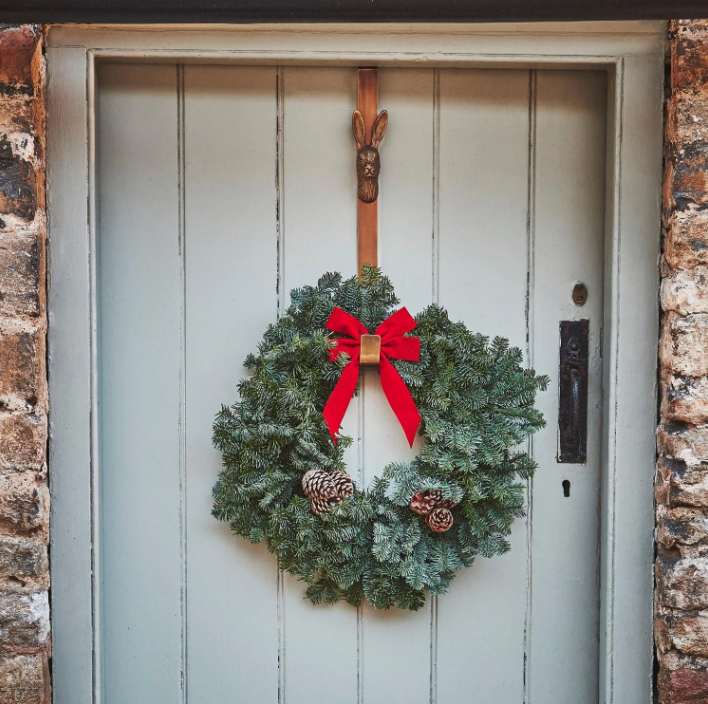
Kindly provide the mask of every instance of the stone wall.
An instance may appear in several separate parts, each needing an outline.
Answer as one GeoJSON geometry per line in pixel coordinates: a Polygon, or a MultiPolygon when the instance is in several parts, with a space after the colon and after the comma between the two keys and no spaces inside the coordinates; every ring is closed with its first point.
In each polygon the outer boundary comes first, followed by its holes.
{"type": "Polygon", "coordinates": [[[660,345],[660,370],[661,396],[656,489],[657,513],[656,610],[655,633],[659,663],[658,698],[661,704],[695,704],[708,701],[708,21],[675,21],[670,28],[671,60],[670,85],[665,144],[666,157],[661,300],[663,318],[660,345]]]}
{"type": "Polygon", "coordinates": [[[37,27],[0,25],[0,702],[11,704],[49,704],[49,608],[48,535],[49,505],[46,458],[47,414],[45,280],[44,137],[45,133],[44,70],[41,29],[37,27]]]}

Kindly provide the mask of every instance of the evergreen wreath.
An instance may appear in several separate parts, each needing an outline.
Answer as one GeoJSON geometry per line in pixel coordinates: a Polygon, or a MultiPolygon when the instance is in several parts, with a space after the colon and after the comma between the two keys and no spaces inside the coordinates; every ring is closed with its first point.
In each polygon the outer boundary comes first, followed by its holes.
{"type": "Polygon", "coordinates": [[[425,602],[425,592],[435,595],[446,593],[457,569],[471,565],[477,555],[489,557],[509,551],[508,536],[513,520],[524,515],[524,482],[537,466],[527,454],[514,449],[546,424],[533,404],[537,390],[545,390],[548,379],[522,367],[522,353],[502,338],[489,339],[449,320],[446,310],[431,304],[415,318],[421,350],[419,362],[391,361],[407,386],[423,419],[419,430],[427,442],[413,462],[391,462],[367,488],[351,486],[342,455],[353,439],[341,434],[334,445],[323,416],[323,409],[349,359],[343,354],[330,362],[335,336],[324,327],[336,305],[357,318],[371,331],[391,314],[398,302],[391,282],[376,268],[366,267],[361,278],[343,280],[339,273],[326,273],[315,286],[291,291],[291,306],[276,324],[269,325],[255,355],[249,355],[244,363],[252,375],[239,383],[240,401],[231,407],[223,406],[214,423],[214,444],[223,454],[223,468],[214,489],[213,516],[229,523],[234,532],[256,544],[264,541],[284,569],[307,583],[306,597],[316,604],[344,600],[357,607],[365,597],[374,608],[398,607],[417,611],[425,602]],[[303,489],[303,477],[309,473],[304,485],[327,501],[330,479],[347,489],[340,498],[318,511],[303,489]]]}

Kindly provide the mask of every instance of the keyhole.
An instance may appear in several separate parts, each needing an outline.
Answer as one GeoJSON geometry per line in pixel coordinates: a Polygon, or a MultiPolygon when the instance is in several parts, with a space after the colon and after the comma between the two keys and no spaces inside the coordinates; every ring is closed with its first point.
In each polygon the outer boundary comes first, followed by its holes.
{"type": "Polygon", "coordinates": [[[564,497],[570,497],[570,491],[571,485],[570,481],[566,479],[567,480],[563,480],[562,484],[564,497]]]}

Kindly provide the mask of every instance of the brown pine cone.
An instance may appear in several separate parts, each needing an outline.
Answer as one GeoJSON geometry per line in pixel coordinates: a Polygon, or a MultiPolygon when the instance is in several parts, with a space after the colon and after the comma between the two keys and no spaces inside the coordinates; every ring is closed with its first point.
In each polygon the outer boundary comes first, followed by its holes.
{"type": "Polygon", "coordinates": [[[336,489],[336,495],[341,498],[351,497],[354,493],[354,485],[351,477],[347,472],[341,471],[337,471],[329,475],[336,489]]]}
{"type": "Polygon", "coordinates": [[[302,485],[303,491],[307,497],[312,498],[329,499],[337,496],[337,489],[330,474],[320,469],[315,469],[307,472],[302,479],[302,485]]]}
{"type": "Polygon", "coordinates": [[[433,532],[440,533],[445,532],[451,528],[453,523],[453,516],[449,508],[437,507],[426,516],[426,523],[433,532]]]}
{"type": "Polygon", "coordinates": [[[429,492],[425,492],[418,492],[413,495],[410,502],[410,509],[415,513],[421,515],[428,515],[436,505],[434,499],[429,496],[429,492]]]}
{"type": "Polygon", "coordinates": [[[429,497],[433,499],[435,507],[441,507],[445,508],[450,509],[454,508],[456,504],[452,501],[444,498],[442,490],[429,490],[425,492],[429,497]]]}
{"type": "Polygon", "coordinates": [[[454,508],[456,504],[452,501],[444,498],[442,490],[434,490],[430,489],[422,492],[418,492],[411,497],[410,507],[412,511],[420,515],[427,515],[435,508],[439,507],[449,509],[454,508]]]}
{"type": "Polygon", "coordinates": [[[336,506],[341,503],[342,499],[339,497],[327,498],[313,497],[311,500],[311,509],[314,514],[318,516],[328,513],[336,506]]]}

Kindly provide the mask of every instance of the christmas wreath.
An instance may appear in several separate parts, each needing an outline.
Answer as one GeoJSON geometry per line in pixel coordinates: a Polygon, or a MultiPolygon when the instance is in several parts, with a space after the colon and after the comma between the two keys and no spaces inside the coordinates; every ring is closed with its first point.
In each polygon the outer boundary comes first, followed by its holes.
{"type": "Polygon", "coordinates": [[[488,557],[507,552],[511,522],[524,514],[524,480],[532,475],[537,465],[526,453],[514,449],[546,424],[533,405],[537,390],[546,388],[548,379],[522,367],[522,353],[502,338],[489,339],[451,321],[443,308],[432,304],[413,319],[404,309],[393,312],[398,303],[391,282],[375,268],[365,268],[361,278],[344,279],[337,273],[324,274],[316,286],[293,290],[288,311],[266,330],[257,352],[245,360],[250,376],[239,384],[240,402],[221,409],[214,424],[214,444],[223,454],[223,468],[214,489],[214,517],[229,522],[234,532],[257,544],[264,540],[283,568],[307,583],[306,596],[314,603],[334,603],[341,599],[358,606],[364,597],[376,608],[420,609],[426,594],[445,594],[457,569],[471,565],[477,555],[488,557]],[[426,442],[413,462],[391,462],[368,487],[355,486],[345,467],[343,452],[353,441],[338,430],[351,393],[356,393],[363,338],[370,329],[380,335],[381,383],[411,443],[418,427],[426,442]]]}

